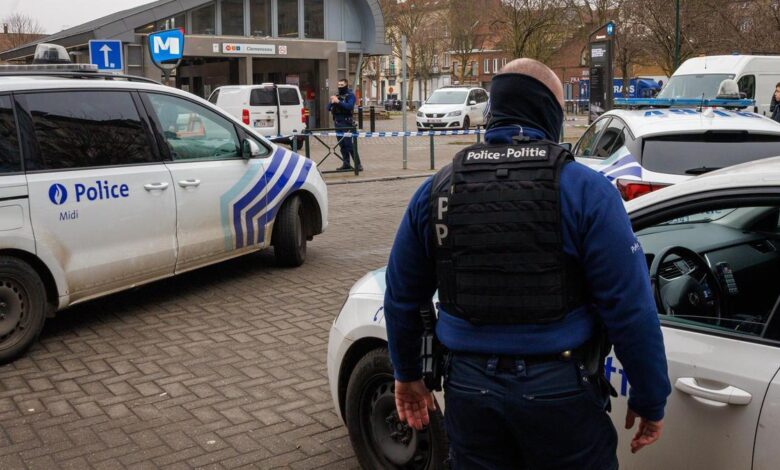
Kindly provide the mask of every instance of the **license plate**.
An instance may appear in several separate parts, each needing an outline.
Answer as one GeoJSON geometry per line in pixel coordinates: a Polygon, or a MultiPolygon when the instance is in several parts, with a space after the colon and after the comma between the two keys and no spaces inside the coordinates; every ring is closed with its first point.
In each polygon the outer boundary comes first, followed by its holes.
{"type": "Polygon", "coordinates": [[[254,123],[254,127],[265,128],[274,126],[273,125],[273,121],[271,120],[255,120],[254,123]]]}
{"type": "Polygon", "coordinates": [[[433,123],[441,123],[444,122],[440,119],[428,119],[428,122],[433,123]]]}

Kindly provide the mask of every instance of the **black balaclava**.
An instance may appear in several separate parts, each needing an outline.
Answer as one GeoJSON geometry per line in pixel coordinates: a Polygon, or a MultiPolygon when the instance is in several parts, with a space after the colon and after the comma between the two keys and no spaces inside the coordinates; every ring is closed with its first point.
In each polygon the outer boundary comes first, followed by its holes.
{"type": "Polygon", "coordinates": [[[545,134],[550,141],[559,142],[563,119],[563,112],[559,103],[554,94],[543,84],[530,76],[518,73],[504,73],[495,76],[492,80],[490,90],[490,111],[492,116],[487,126],[488,130],[493,128],[516,125],[537,129],[545,134]]]}
{"type": "Polygon", "coordinates": [[[338,87],[338,93],[341,95],[346,94],[348,90],[348,85],[347,85],[343,87],[338,87]]]}

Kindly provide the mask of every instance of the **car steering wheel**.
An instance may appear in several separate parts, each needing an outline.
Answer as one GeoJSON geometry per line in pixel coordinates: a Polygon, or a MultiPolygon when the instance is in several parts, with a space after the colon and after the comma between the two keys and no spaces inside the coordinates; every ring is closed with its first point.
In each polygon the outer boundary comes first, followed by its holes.
{"type": "Polygon", "coordinates": [[[653,260],[650,270],[650,277],[659,311],[667,315],[718,325],[722,316],[725,316],[725,306],[722,300],[720,283],[704,258],[695,251],[679,246],[672,246],[664,249],[653,260]],[[675,266],[681,271],[681,276],[671,279],[665,278],[658,272],[670,256],[677,256],[681,260],[675,262],[675,266]]]}

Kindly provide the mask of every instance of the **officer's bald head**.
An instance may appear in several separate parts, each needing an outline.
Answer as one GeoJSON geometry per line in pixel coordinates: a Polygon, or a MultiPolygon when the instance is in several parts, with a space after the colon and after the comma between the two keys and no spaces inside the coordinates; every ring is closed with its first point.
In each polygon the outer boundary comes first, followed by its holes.
{"type": "Polygon", "coordinates": [[[563,109],[564,105],[564,98],[563,89],[559,78],[551,69],[544,64],[536,60],[527,58],[519,58],[508,63],[500,69],[499,74],[510,73],[516,73],[526,75],[535,79],[545,85],[555,97],[563,109]]]}

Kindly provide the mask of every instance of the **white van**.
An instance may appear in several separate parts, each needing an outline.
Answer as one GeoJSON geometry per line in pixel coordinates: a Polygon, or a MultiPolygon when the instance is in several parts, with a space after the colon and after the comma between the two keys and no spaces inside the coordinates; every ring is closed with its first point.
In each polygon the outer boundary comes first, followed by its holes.
{"type": "Polygon", "coordinates": [[[722,80],[733,79],[737,81],[740,92],[745,94],[745,98],[756,100],[756,105],[752,111],[762,115],[771,116],[769,109],[771,100],[776,86],[780,79],[780,56],[728,55],[721,56],[708,56],[693,58],[686,61],[677,69],[656,98],[715,98],[722,80]]]}
{"type": "Polygon", "coordinates": [[[266,83],[258,85],[225,86],[214,89],[208,100],[242,121],[266,137],[287,136],[303,133],[306,128],[306,113],[299,88],[295,85],[288,85],[266,83]]]}

